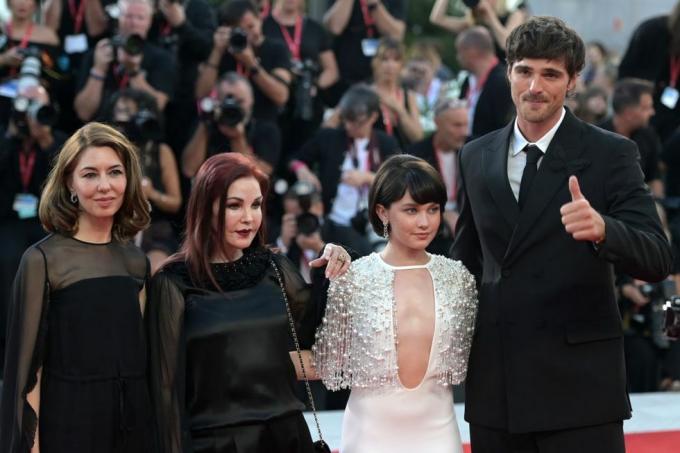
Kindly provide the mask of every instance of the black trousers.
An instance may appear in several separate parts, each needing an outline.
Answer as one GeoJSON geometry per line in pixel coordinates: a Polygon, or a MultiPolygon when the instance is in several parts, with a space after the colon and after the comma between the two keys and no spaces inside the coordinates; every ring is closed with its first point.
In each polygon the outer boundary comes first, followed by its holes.
{"type": "Polygon", "coordinates": [[[506,431],[489,428],[474,424],[470,424],[470,430],[472,453],[625,453],[625,448],[622,421],[613,423],[562,430],[520,434],[513,434],[506,431]]]}

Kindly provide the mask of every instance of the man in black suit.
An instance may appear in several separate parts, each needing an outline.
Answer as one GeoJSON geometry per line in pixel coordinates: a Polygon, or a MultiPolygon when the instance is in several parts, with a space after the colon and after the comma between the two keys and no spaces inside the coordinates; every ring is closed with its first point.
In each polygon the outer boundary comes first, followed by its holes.
{"type": "Polygon", "coordinates": [[[466,383],[466,414],[474,453],[536,452],[624,453],[622,421],[630,417],[631,407],[627,397],[621,324],[614,293],[613,268],[645,281],[660,281],[670,272],[671,253],[639,166],[635,143],[582,122],[562,106],[584,64],[584,41],[559,19],[535,16],[514,30],[507,41],[508,75],[518,117],[503,129],[484,136],[466,145],[459,154],[463,196],[452,254],[476,275],[479,288],[479,306],[466,383]]]}
{"type": "Polygon", "coordinates": [[[480,26],[471,28],[459,34],[456,40],[457,57],[461,66],[471,73],[465,80],[461,88],[461,97],[467,100],[470,111],[470,127],[469,134],[473,139],[505,126],[514,114],[514,108],[510,94],[510,89],[506,76],[506,66],[496,57],[492,37],[486,28],[480,26]]]}

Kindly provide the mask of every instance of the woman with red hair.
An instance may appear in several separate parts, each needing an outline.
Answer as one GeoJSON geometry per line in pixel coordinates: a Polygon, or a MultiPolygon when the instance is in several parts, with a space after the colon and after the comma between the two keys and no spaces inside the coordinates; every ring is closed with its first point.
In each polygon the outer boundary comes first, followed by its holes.
{"type": "MultiPolygon", "coordinates": [[[[227,451],[301,453],[315,451],[302,412],[303,406],[293,392],[298,355],[289,352],[296,349],[291,340],[291,326],[295,327],[301,348],[308,349],[313,342],[315,323],[309,304],[311,292],[292,263],[264,246],[264,207],[269,181],[250,159],[235,153],[221,153],[206,160],[197,173],[188,206],[186,236],[180,251],[171,257],[153,279],[147,317],[151,364],[150,377],[160,441],[160,450],[166,453],[227,451]]],[[[349,255],[340,246],[328,245],[322,257],[309,264],[318,267],[327,263],[326,276],[331,279],[345,272],[349,265],[349,255]]]]}

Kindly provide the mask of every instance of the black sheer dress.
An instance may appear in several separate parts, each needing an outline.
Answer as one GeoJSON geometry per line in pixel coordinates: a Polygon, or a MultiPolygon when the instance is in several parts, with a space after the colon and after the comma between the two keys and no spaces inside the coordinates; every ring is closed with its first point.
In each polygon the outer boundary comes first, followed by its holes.
{"type": "Polygon", "coordinates": [[[104,244],[91,244],[53,233],[28,249],[23,257],[15,280],[10,308],[8,337],[1,411],[0,450],[4,453],[29,452],[38,428],[41,453],[119,453],[148,453],[153,446],[152,413],[146,377],[146,346],[139,295],[146,279],[148,266],[145,255],[133,245],[114,241],[104,244]],[[40,389],[39,418],[27,400],[27,396],[39,381],[40,389]]]}
{"type": "Polygon", "coordinates": [[[150,378],[160,437],[160,451],[167,453],[193,452],[284,453],[313,452],[312,440],[301,412],[304,406],[294,395],[295,373],[289,354],[294,349],[283,297],[270,262],[273,258],[281,274],[294,317],[302,348],[309,348],[313,340],[314,323],[306,320],[314,317],[308,304],[311,292],[293,265],[284,257],[263,249],[246,250],[242,258],[231,263],[211,265],[222,292],[208,282],[191,282],[185,262],[176,262],[167,266],[152,279],[147,318],[151,361],[150,378]]]}

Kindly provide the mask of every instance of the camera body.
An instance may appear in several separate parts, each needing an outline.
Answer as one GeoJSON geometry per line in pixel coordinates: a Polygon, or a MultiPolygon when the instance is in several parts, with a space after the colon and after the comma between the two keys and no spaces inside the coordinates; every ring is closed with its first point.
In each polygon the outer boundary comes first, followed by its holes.
{"type": "Polygon", "coordinates": [[[294,98],[294,108],[293,117],[308,121],[314,119],[314,99],[315,83],[320,71],[319,65],[311,59],[306,59],[302,61],[294,61],[292,71],[297,77],[295,85],[294,98]]]}
{"type": "Polygon", "coordinates": [[[127,121],[118,123],[119,126],[130,140],[134,143],[139,144],[160,141],[162,138],[162,130],[159,119],[151,110],[145,109],[140,109],[127,121]]]}
{"type": "Polygon", "coordinates": [[[17,84],[17,95],[12,101],[11,119],[21,136],[28,136],[29,132],[28,123],[28,118],[42,125],[49,126],[54,125],[57,120],[57,111],[53,106],[31,99],[22,94],[26,92],[27,89],[40,86],[40,79],[42,71],[41,52],[39,48],[32,46],[18,50],[23,57],[23,60],[19,70],[19,74],[17,84]]]}
{"type": "Polygon", "coordinates": [[[144,49],[144,45],[145,41],[144,38],[137,34],[133,34],[126,37],[119,35],[114,36],[111,40],[112,45],[114,48],[114,58],[116,53],[116,48],[122,48],[128,55],[132,56],[136,56],[142,54],[144,49]]]}
{"type": "Polygon", "coordinates": [[[304,181],[299,181],[294,184],[290,188],[287,196],[296,200],[300,207],[302,213],[297,216],[296,220],[298,235],[309,236],[321,230],[321,224],[318,216],[310,212],[314,198],[318,198],[319,194],[316,189],[311,183],[304,181]]]}
{"type": "Polygon", "coordinates": [[[236,53],[240,53],[244,51],[248,45],[248,36],[245,30],[239,28],[235,28],[231,30],[229,38],[229,48],[231,52],[236,53]]]}
{"type": "Polygon", "coordinates": [[[680,296],[675,295],[669,298],[665,303],[663,307],[664,317],[663,332],[669,339],[676,340],[680,338],[680,296]]]}
{"type": "Polygon", "coordinates": [[[469,8],[472,9],[478,6],[480,2],[480,0],[462,0],[463,4],[469,8]]]}
{"type": "Polygon", "coordinates": [[[233,127],[244,121],[246,117],[246,113],[235,97],[231,95],[227,95],[221,102],[211,97],[203,98],[199,103],[199,116],[202,121],[233,127]]]}

